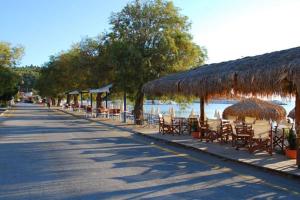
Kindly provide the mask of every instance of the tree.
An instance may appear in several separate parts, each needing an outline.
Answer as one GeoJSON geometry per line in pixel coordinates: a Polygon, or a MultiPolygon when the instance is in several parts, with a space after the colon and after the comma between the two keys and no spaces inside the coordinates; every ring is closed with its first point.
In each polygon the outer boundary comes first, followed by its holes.
{"type": "Polygon", "coordinates": [[[17,65],[18,62],[21,58],[23,54],[24,50],[24,48],[20,46],[12,47],[10,43],[4,42],[0,42],[0,95],[0,100],[2,104],[6,104],[6,102],[12,98],[17,92],[18,90],[17,86],[19,81],[19,77],[17,73],[15,73],[12,69],[12,67],[17,65]]]}
{"type": "Polygon", "coordinates": [[[12,98],[18,91],[18,87],[17,87],[19,80],[20,80],[18,75],[11,69],[7,67],[1,67],[0,65],[0,75],[1,73],[0,80],[0,102],[2,105],[6,105],[6,102],[12,99],[12,98]]]}
{"type": "Polygon", "coordinates": [[[21,45],[13,47],[12,47],[10,43],[4,42],[0,42],[0,66],[3,67],[12,67],[17,65],[19,60],[21,59],[24,53],[24,47],[20,46],[21,45]]]}
{"type": "Polygon", "coordinates": [[[129,96],[135,102],[134,111],[136,119],[142,119],[144,95],[142,91],[143,84],[158,77],[171,73],[189,69],[197,65],[203,64],[206,57],[206,52],[197,45],[192,42],[192,37],[189,32],[191,24],[188,22],[188,18],[180,14],[178,8],[175,7],[172,2],[162,0],[140,1],[137,0],[128,4],[119,12],[112,15],[110,19],[110,23],[112,31],[110,35],[111,41],[111,49],[112,61],[115,67],[115,85],[117,90],[126,92],[129,96]]]}
{"type": "Polygon", "coordinates": [[[67,73],[69,72],[65,66],[60,63],[61,61],[59,56],[51,56],[49,62],[45,64],[42,68],[40,72],[40,75],[36,82],[35,87],[38,91],[41,96],[46,97],[53,99],[54,98],[58,98],[58,104],[59,104],[65,93],[68,86],[68,77],[67,73]]]}
{"type": "MultiPolygon", "coordinates": [[[[100,87],[107,83],[111,80],[112,68],[109,62],[107,48],[107,38],[105,34],[98,37],[92,38],[87,37],[83,39],[78,43],[74,44],[68,51],[62,52],[56,56],[52,56],[49,62],[44,65],[41,75],[38,81],[37,87],[40,92],[40,95],[50,97],[58,97],[59,100],[67,91],[76,90],[84,90],[90,88],[100,87]]],[[[78,96],[74,96],[74,103],[78,104],[78,96]]],[[[100,96],[97,98],[101,100],[100,96]]]]}
{"type": "Polygon", "coordinates": [[[40,72],[41,68],[37,66],[29,65],[31,66],[15,67],[13,68],[13,72],[14,70],[20,77],[21,81],[19,91],[22,92],[31,92],[34,88],[36,84],[36,82],[40,74],[40,72]]]}

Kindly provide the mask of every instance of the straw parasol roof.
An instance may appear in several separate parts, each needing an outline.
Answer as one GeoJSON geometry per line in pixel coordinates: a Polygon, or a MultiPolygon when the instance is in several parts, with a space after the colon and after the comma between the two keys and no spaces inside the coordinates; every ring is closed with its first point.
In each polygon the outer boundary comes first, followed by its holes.
{"type": "Polygon", "coordinates": [[[271,119],[276,121],[280,121],[286,117],[286,112],[284,108],[282,106],[268,102],[264,101],[255,98],[251,98],[249,99],[245,99],[233,105],[226,108],[223,112],[223,118],[226,118],[225,119],[229,116],[237,116],[238,118],[253,117],[257,119],[264,119],[268,120],[271,119]]]}
{"type": "Polygon", "coordinates": [[[293,118],[291,119],[295,119],[295,108],[289,112],[288,117],[293,118]]]}
{"type": "Polygon", "coordinates": [[[145,93],[159,96],[164,95],[182,94],[187,96],[192,95],[208,98],[218,96],[232,97],[232,88],[235,94],[255,94],[260,95],[277,94],[283,96],[288,96],[295,93],[297,87],[300,94],[300,47],[288,49],[251,57],[247,57],[240,59],[214,64],[209,64],[186,71],[166,76],[149,82],[144,85],[143,90],[145,93]]]}

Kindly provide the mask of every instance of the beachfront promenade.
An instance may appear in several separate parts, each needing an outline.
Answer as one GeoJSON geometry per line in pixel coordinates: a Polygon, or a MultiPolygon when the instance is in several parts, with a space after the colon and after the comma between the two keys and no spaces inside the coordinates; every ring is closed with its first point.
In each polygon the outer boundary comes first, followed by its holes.
{"type": "Polygon", "coordinates": [[[189,150],[185,148],[177,147],[139,135],[117,124],[107,122],[102,124],[71,116],[61,112],[34,105],[19,104],[0,118],[0,199],[8,200],[13,199],[141,199],[145,198],[162,199],[294,199],[300,199],[299,187],[300,182],[283,176],[279,176],[256,168],[229,161],[204,153],[189,150]]]}

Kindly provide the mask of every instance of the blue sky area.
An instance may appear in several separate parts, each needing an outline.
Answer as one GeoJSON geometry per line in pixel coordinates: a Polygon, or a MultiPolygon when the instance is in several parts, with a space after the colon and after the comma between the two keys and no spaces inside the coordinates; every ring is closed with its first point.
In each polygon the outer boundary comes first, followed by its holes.
{"type": "MultiPolygon", "coordinates": [[[[192,28],[191,32],[196,43],[207,48],[209,58],[208,63],[224,61],[241,57],[255,55],[267,52],[300,46],[300,28],[299,24],[300,16],[300,0],[175,0],[174,4],[181,9],[181,14],[188,16],[192,23],[192,28]]],[[[104,31],[109,29],[108,20],[112,12],[119,12],[126,4],[128,0],[12,0],[0,0],[1,11],[0,14],[0,40],[9,42],[14,45],[18,44],[22,44],[25,48],[26,53],[21,63],[23,65],[30,65],[28,64],[40,65],[47,61],[50,55],[56,54],[63,50],[67,50],[73,43],[80,41],[81,38],[87,36],[95,36],[104,31]]]]}

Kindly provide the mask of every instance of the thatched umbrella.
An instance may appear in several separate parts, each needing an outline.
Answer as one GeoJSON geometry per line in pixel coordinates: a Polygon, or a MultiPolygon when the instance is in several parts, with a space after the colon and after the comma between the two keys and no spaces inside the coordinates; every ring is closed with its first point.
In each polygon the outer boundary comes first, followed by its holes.
{"type": "MultiPolygon", "coordinates": [[[[285,96],[296,95],[296,103],[295,116],[298,144],[300,143],[300,47],[288,49],[251,57],[247,57],[240,59],[220,63],[204,65],[188,71],[167,76],[150,82],[144,85],[143,89],[145,93],[155,95],[174,94],[193,95],[208,99],[211,97],[220,96],[232,96],[231,92],[233,89],[235,95],[238,94],[249,94],[270,95],[275,94],[285,96]]],[[[300,155],[297,164],[300,167],[300,155]]]]}
{"type": "Polygon", "coordinates": [[[293,118],[291,119],[295,119],[295,108],[289,112],[288,117],[293,118]]]}
{"type": "Polygon", "coordinates": [[[253,117],[257,119],[263,119],[267,120],[271,119],[277,121],[279,121],[286,118],[286,112],[285,110],[282,106],[272,103],[254,98],[249,98],[251,99],[245,99],[233,105],[226,108],[223,113],[223,118],[226,118],[225,119],[229,116],[237,116],[238,118],[253,117]]]}
{"type": "Polygon", "coordinates": [[[143,89],[145,93],[155,95],[176,94],[191,95],[208,98],[218,96],[232,96],[232,89],[234,89],[235,94],[259,94],[263,95],[272,94],[278,94],[282,96],[287,96],[291,94],[295,94],[297,88],[300,95],[300,47],[274,52],[256,56],[250,57],[219,63],[209,64],[192,69],[188,71],[166,76],[147,83],[144,85],[143,89]]]}
{"type": "MultiPolygon", "coordinates": [[[[232,90],[236,96],[236,94],[255,94],[266,95],[277,94],[283,96],[288,96],[292,94],[296,94],[296,90],[300,95],[300,47],[279,51],[251,57],[247,57],[240,59],[219,63],[200,66],[191,70],[163,77],[145,84],[143,88],[144,92],[148,94],[156,95],[181,94],[189,96],[191,95],[201,97],[207,99],[218,96],[225,97],[233,97],[232,90]]],[[[300,107],[299,109],[299,125],[300,123],[300,107]]],[[[300,96],[299,98],[299,108],[300,106],[300,96]]]]}

